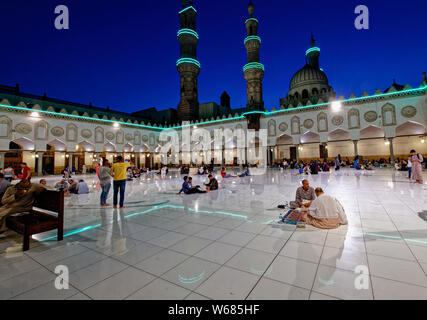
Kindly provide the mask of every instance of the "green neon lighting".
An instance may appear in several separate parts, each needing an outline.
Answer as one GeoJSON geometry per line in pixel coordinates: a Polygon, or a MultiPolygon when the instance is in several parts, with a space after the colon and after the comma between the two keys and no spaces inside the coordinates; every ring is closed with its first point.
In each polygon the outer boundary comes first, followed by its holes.
{"type": "Polygon", "coordinates": [[[243,67],[243,71],[245,71],[249,69],[260,69],[264,71],[265,70],[264,65],[258,62],[252,62],[247,64],[243,67]]]}
{"type": "Polygon", "coordinates": [[[306,51],[306,55],[307,55],[312,52],[320,52],[320,48],[316,47],[312,47],[314,48],[311,48],[306,51]]]}
{"type": "Polygon", "coordinates": [[[261,44],[261,38],[258,36],[249,36],[245,38],[244,43],[245,45],[248,41],[253,40],[258,40],[261,44]]]}
{"type": "MultiPolygon", "coordinates": [[[[308,109],[321,106],[326,106],[331,104],[331,102],[326,102],[317,104],[291,108],[273,111],[252,111],[244,113],[237,117],[207,121],[201,122],[196,125],[210,124],[229,121],[240,120],[244,119],[246,115],[255,114],[260,114],[266,116],[275,115],[279,113],[283,113],[292,112],[296,110],[301,110],[308,109]]],[[[379,98],[394,95],[398,95],[402,93],[422,93],[427,89],[427,85],[419,88],[403,90],[390,93],[386,93],[356,98],[347,99],[341,100],[337,101],[343,103],[348,103],[366,100],[379,98]]],[[[163,130],[178,129],[186,127],[191,127],[196,124],[187,124],[189,125],[184,125],[161,129],[163,130]]]]}
{"type": "Polygon", "coordinates": [[[177,61],[176,65],[179,66],[180,64],[187,63],[193,64],[199,67],[200,69],[201,67],[201,66],[200,62],[195,59],[191,58],[181,58],[177,61]]]}
{"type": "Polygon", "coordinates": [[[199,38],[198,33],[195,31],[191,29],[183,28],[185,29],[180,29],[177,34],[178,38],[180,35],[187,34],[191,35],[197,38],[198,40],[199,38]]]}
{"type": "Polygon", "coordinates": [[[245,23],[245,24],[249,21],[256,21],[258,23],[260,22],[255,18],[250,18],[246,20],[245,23]]]}
{"type": "Polygon", "coordinates": [[[71,118],[76,119],[87,120],[112,124],[117,123],[123,125],[130,126],[147,129],[161,130],[164,128],[155,127],[146,125],[130,123],[121,121],[117,121],[105,119],[100,119],[84,116],[69,114],[65,114],[51,111],[31,109],[23,107],[13,106],[8,105],[0,104],[0,108],[17,110],[21,111],[32,112],[37,112],[41,114],[51,115],[71,118]]]}
{"type": "MultiPolygon", "coordinates": [[[[151,208],[144,211],[129,214],[123,217],[126,219],[136,216],[145,214],[162,209],[167,208],[177,209],[184,210],[185,208],[184,206],[180,206],[167,204],[165,205],[156,205],[151,208]]],[[[196,210],[189,207],[189,211],[203,213],[212,214],[216,214],[225,215],[233,217],[240,218],[247,220],[248,218],[247,216],[226,212],[216,211],[200,210],[196,210]]],[[[66,237],[80,233],[97,228],[101,226],[101,224],[96,224],[74,229],[64,234],[64,237],[66,237]]],[[[47,241],[49,240],[56,239],[58,235],[53,235],[55,236],[51,236],[38,240],[41,242],[47,241]]],[[[114,220],[110,220],[110,223],[114,222],[114,220]]]]}
{"type": "Polygon", "coordinates": [[[180,14],[190,9],[194,10],[197,14],[197,10],[192,6],[190,6],[186,8],[180,11],[179,10],[179,14],[180,14]]]}

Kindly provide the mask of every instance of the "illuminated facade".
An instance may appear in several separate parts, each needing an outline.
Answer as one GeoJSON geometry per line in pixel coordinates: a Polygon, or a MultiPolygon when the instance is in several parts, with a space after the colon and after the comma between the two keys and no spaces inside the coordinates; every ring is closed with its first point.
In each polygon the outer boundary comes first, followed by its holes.
{"type": "MultiPolygon", "coordinates": [[[[261,63],[259,52],[261,40],[258,34],[259,21],[253,17],[254,5],[249,5],[249,17],[245,23],[247,33],[244,43],[247,53],[247,64],[243,66],[244,77],[247,83],[247,107],[240,109],[231,109],[230,98],[224,91],[220,105],[213,103],[199,103],[197,93],[197,79],[201,66],[195,53],[199,37],[195,25],[196,10],[191,2],[183,1],[183,7],[180,13],[181,26],[178,32],[181,52],[177,65],[181,78],[178,108],[161,111],[145,110],[131,114],[87,105],[83,105],[24,93],[17,87],[0,86],[0,168],[10,165],[17,167],[19,161],[26,161],[36,174],[57,174],[69,166],[73,166],[79,171],[92,168],[101,157],[112,160],[115,154],[123,154],[141,167],[152,167],[161,160],[158,152],[160,148],[159,134],[163,130],[172,128],[181,129],[180,120],[189,120],[189,126],[206,129],[213,135],[214,129],[266,129],[268,134],[267,154],[269,163],[289,159],[310,159],[333,158],[338,154],[351,160],[356,154],[369,158],[389,158],[405,157],[412,148],[423,154],[427,154],[427,144],[425,140],[427,121],[427,81],[425,72],[418,86],[392,84],[386,91],[364,92],[359,98],[353,94],[346,98],[335,93],[319,63],[320,50],[311,39],[311,47],[306,51],[307,64],[291,78],[288,94],[280,100],[280,109],[269,111],[265,108],[262,96],[262,80],[269,67],[261,63]]],[[[231,145],[218,152],[231,154],[232,163],[237,154],[236,146],[231,145]]],[[[187,155],[181,154],[182,162],[189,162],[187,155]]]]}

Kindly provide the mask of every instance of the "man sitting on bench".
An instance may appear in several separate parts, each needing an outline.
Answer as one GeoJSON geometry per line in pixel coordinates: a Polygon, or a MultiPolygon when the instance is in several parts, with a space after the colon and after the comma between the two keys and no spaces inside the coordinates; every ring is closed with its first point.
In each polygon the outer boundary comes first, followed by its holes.
{"type": "Polygon", "coordinates": [[[1,201],[3,205],[0,209],[0,233],[7,231],[6,224],[6,218],[10,215],[23,212],[30,211],[33,207],[34,202],[37,195],[41,193],[45,188],[44,186],[40,184],[32,183],[28,180],[23,180],[14,186],[10,186],[6,191],[1,201]]]}

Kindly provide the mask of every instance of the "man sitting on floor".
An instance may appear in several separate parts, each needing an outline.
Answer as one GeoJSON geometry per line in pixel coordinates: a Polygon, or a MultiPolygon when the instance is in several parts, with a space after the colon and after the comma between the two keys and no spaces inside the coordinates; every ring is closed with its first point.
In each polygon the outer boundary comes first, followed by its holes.
{"type": "Polygon", "coordinates": [[[324,194],[322,188],[318,187],[315,191],[317,198],[313,200],[307,211],[303,216],[303,220],[308,224],[318,228],[325,229],[332,229],[337,228],[341,225],[347,224],[347,218],[343,207],[337,199],[330,196],[324,194]]]}
{"type": "Polygon", "coordinates": [[[24,212],[31,210],[33,206],[36,196],[46,189],[43,185],[32,183],[28,180],[23,180],[16,185],[8,188],[5,193],[1,201],[3,205],[0,209],[0,234],[7,230],[6,225],[6,217],[12,214],[24,212]]]}
{"type": "Polygon", "coordinates": [[[187,194],[204,193],[206,193],[206,191],[199,190],[200,186],[192,186],[192,177],[188,177],[187,179],[188,180],[184,182],[182,188],[184,193],[187,194]]]}
{"type": "Polygon", "coordinates": [[[218,190],[218,182],[211,174],[207,177],[209,178],[209,183],[204,185],[206,186],[206,192],[208,193],[210,191],[218,190]]]}
{"type": "MultiPolygon", "coordinates": [[[[290,206],[291,208],[306,207],[310,206],[311,202],[311,201],[315,200],[316,197],[314,188],[310,187],[309,182],[308,180],[304,179],[302,182],[302,186],[298,188],[296,192],[295,201],[290,201],[290,206]]],[[[283,205],[279,205],[278,208],[285,208],[285,206],[283,205]]]]}

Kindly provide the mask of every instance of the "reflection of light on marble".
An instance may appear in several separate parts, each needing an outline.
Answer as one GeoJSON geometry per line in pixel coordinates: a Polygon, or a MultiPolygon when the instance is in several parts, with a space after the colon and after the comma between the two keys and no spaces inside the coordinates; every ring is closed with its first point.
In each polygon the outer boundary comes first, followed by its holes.
{"type": "Polygon", "coordinates": [[[334,284],[334,280],[333,279],[329,280],[325,280],[319,277],[318,279],[319,281],[320,282],[325,285],[329,286],[334,284]]]}
{"type": "Polygon", "coordinates": [[[394,183],[390,181],[388,182],[387,183],[388,187],[392,189],[394,188],[394,183]]]}
{"type": "Polygon", "coordinates": [[[192,284],[197,282],[203,279],[205,275],[205,272],[202,272],[201,274],[192,278],[185,278],[180,275],[178,277],[180,282],[184,284],[192,284]]]}

